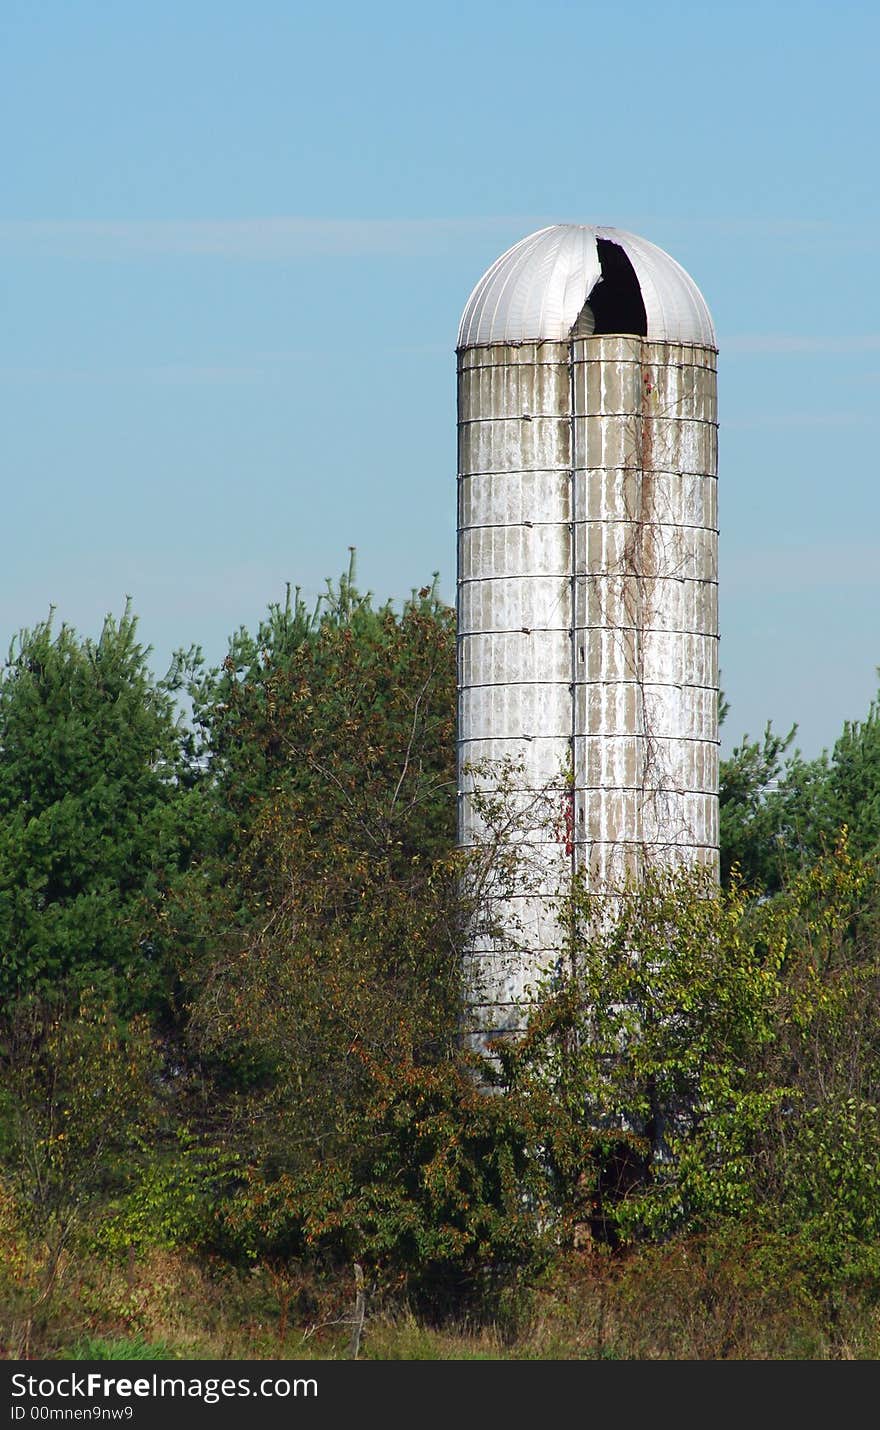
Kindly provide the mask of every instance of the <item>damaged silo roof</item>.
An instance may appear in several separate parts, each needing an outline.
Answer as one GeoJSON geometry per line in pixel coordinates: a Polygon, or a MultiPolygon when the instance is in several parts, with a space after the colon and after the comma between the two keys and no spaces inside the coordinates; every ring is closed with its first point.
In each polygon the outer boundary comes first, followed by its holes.
{"type": "MultiPolygon", "coordinates": [[[[458,348],[485,344],[567,339],[588,302],[596,314],[595,332],[636,332],[650,339],[716,347],[715,333],[707,306],[694,281],[672,257],[646,240],[620,229],[582,225],[554,225],[526,237],[503,254],[478,282],[464,310],[458,337],[458,348]]],[[[591,321],[579,330],[591,331],[591,321]]]]}

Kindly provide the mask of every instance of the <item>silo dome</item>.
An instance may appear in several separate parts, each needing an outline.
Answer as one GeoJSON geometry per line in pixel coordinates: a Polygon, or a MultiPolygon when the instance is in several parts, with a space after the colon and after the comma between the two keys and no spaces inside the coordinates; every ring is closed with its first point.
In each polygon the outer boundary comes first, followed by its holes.
{"type": "Polygon", "coordinates": [[[551,340],[564,341],[573,336],[631,333],[658,342],[671,342],[716,348],[715,333],[707,305],[694,281],[668,253],[644,239],[617,228],[561,224],[544,228],[518,242],[498,258],[475,287],[464,310],[458,337],[458,349],[487,344],[551,340]]]}

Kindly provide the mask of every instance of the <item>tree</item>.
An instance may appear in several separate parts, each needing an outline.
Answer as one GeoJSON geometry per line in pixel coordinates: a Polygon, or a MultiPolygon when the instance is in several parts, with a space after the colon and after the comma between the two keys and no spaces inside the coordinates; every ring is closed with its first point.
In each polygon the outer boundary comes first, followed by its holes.
{"type": "Polygon", "coordinates": [[[449,847],[454,837],[454,780],[455,656],[454,612],[440,601],[435,585],[422,587],[398,614],[389,602],[380,607],[356,589],[353,556],[349,571],[311,611],[299,596],[271,606],[255,637],[243,629],[236,633],[220,669],[208,672],[191,686],[195,720],[202,733],[205,756],[226,821],[227,839],[241,849],[269,808],[287,800],[297,820],[330,833],[344,823],[347,837],[366,852],[387,854],[402,834],[409,853],[449,847]]]}
{"type": "Polygon", "coordinates": [[[737,882],[721,891],[700,871],[650,872],[637,884],[621,886],[612,902],[576,887],[568,911],[571,971],[558,973],[535,1012],[524,1041],[503,1051],[504,1085],[540,1109],[541,1139],[530,1152],[545,1167],[549,1212],[564,1233],[580,1222],[605,1243],[664,1240],[674,1234],[716,1236],[733,1247],[748,1242],[755,1267],[764,1266],[771,1285],[795,1273],[806,1293],[833,1301],[848,1285],[876,1285],[880,1228],[880,968],[876,933],[880,883],[878,860],[855,857],[843,837],[836,849],[796,873],[776,899],[749,899],[737,882]]]}
{"type": "Polygon", "coordinates": [[[136,1003],[162,982],[154,945],[147,936],[147,910],[156,908],[186,853],[187,811],[183,808],[193,784],[175,709],[175,679],[155,682],[147,667],[148,651],[137,641],[135,619],[127,605],[120,620],[108,616],[98,640],[82,639],[66,624],[54,630],[52,616],[14,641],[0,679],[0,995],[47,989],[71,976],[83,986],[96,979],[118,985],[136,1003]]]}
{"type": "Polygon", "coordinates": [[[753,742],[746,736],[727,759],[721,761],[719,784],[719,820],[722,882],[729,884],[733,867],[752,888],[779,888],[783,853],[783,835],[780,825],[780,801],[774,796],[783,767],[783,759],[795,736],[796,726],[784,736],[776,734],[768,721],[762,740],[753,742]]]}
{"type": "Polygon", "coordinates": [[[179,887],[173,917],[190,929],[201,920],[200,957],[186,972],[191,1001],[190,1044],[213,1088],[214,1132],[246,1154],[265,1180],[335,1157],[348,1157],[362,1129],[372,1062],[382,1066],[405,1055],[424,1066],[455,1046],[460,1008],[454,751],[455,651],[453,614],[427,585],[398,611],[357,592],[351,570],[312,613],[297,599],[272,608],[255,639],[240,631],[221,669],[202,678],[194,692],[196,716],[205,737],[219,840],[212,856],[179,887]]]}
{"type": "Polygon", "coordinates": [[[826,751],[813,760],[805,761],[798,750],[784,759],[795,735],[795,727],[785,736],[775,735],[769,723],[760,742],[744,739],[720,765],[720,823],[722,878],[727,882],[735,865],[750,887],[775,893],[802,868],[833,851],[843,828],[847,829],[849,846],[855,853],[867,854],[880,847],[880,704],[874,700],[864,721],[847,722],[830,755],[826,751]]]}
{"type": "Polygon", "coordinates": [[[156,1112],[154,1077],[157,1061],[146,1018],[142,1014],[122,1022],[106,1000],[69,988],[45,997],[30,996],[7,1007],[0,1018],[0,1164],[4,1183],[12,1190],[20,1216],[46,1251],[44,1295],[52,1288],[61,1254],[76,1231],[104,1201],[130,1181],[156,1112]]]}

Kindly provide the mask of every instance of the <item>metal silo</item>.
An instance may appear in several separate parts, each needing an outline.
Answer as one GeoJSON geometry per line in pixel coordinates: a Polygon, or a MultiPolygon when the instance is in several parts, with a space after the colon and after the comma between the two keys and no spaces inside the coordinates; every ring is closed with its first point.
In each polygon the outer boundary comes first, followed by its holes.
{"type": "Polygon", "coordinates": [[[641,238],[613,229],[557,224],[524,239],[500,257],[477,284],[464,310],[458,338],[458,462],[459,840],[466,848],[492,837],[525,855],[507,884],[502,860],[488,886],[498,925],[475,930],[470,953],[471,1033],[475,1041],[523,1026],[530,989],[557,958],[560,942],[554,902],[578,869],[598,891],[652,862],[718,865],[716,345],[709,311],[694,282],[669,255],[641,238]],[[502,828],[490,791],[513,778],[500,804],[513,816],[502,828]]]}

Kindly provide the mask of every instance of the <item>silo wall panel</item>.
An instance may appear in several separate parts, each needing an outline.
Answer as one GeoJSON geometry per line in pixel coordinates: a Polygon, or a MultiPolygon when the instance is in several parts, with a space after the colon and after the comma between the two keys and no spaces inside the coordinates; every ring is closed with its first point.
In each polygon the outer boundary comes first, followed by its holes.
{"type": "MultiPolygon", "coordinates": [[[[459,581],[459,631],[462,636],[517,632],[529,633],[535,638],[545,637],[550,648],[569,639],[571,579],[560,575],[545,577],[528,575],[489,579],[464,575],[459,581]]],[[[567,539],[567,524],[565,536],[560,532],[560,539],[567,539]]],[[[513,671],[512,676],[517,679],[518,672],[513,671]]]]}
{"type": "Polygon", "coordinates": [[[579,734],[585,737],[650,736],[656,740],[713,743],[717,725],[717,691],[703,687],[667,684],[655,685],[636,680],[607,680],[576,684],[574,698],[574,717],[579,734]]]}
{"type": "Polygon", "coordinates": [[[459,422],[463,429],[470,423],[501,418],[515,418],[548,416],[556,418],[567,409],[569,374],[567,352],[560,356],[557,351],[541,353],[536,345],[524,345],[518,348],[511,347],[470,350],[462,354],[459,379],[459,422]]]}
{"type": "Polygon", "coordinates": [[[656,632],[717,638],[717,582],[684,579],[662,582],[633,572],[629,574],[609,573],[577,577],[578,618],[577,634],[598,630],[643,632],[647,629],[656,632]]]}
{"type": "Polygon", "coordinates": [[[571,679],[571,660],[570,649],[565,649],[560,642],[547,642],[534,639],[531,631],[516,630],[507,632],[463,636],[460,641],[459,653],[461,682],[463,688],[485,684],[506,684],[510,669],[517,669],[524,681],[568,684],[571,679]]]}
{"type": "Polygon", "coordinates": [[[582,542],[579,553],[582,575],[597,576],[627,571],[638,558],[647,571],[654,571],[666,579],[715,580],[717,571],[717,539],[715,531],[693,525],[675,525],[667,521],[652,520],[649,526],[631,519],[607,518],[600,520],[585,519],[580,526],[582,542]]]}
{"type": "Polygon", "coordinates": [[[459,570],[468,572],[468,580],[532,579],[546,577],[567,580],[570,573],[570,537],[566,524],[543,522],[537,524],[513,522],[508,524],[494,523],[473,524],[462,529],[459,538],[459,570]]]}
{"type": "Polygon", "coordinates": [[[550,525],[561,519],[568,521],[571,485],[568,467],[554,470],[462,474],[459,478],[459,528],[461,532],[480,527],[529,525],[545,521],[545,513],[551,513],[550,525]]]}
{"type": "Polygon", "coordinates": [[[636,414],[590,415],[576,420],[574,430],[574,446],[589,470],[618,468],[698,475],[715,470],[717,461],[717,432],[713,425],[680,417],[673,419],[652,416],[651,447],[645,447],[646,436],[641,422],[634,420],[636,414]]]}
{"type": "Polygon", "coordinates": [[[570,434],[567,420],[541,416],[527,419],[522,417],[485,419],[465,424],[460,430],[460,475],[558,470],[568,470],[570,434]]]}
{"type": "Polygon", "coordinates": [[[630,841],[642,842],[647,847],[687,847],[693,845],[711,847],[715,841],[716,825],[711,806],[715,803],[713,797],[705,793],[678,790],[664,786],[647,793],[642,789],[608,789],[602,792],[614,797],[602,798],[594,790],[584,802],[585,818],[583,827],[577,829],[577,841],[589,845],[596,842],[608,844],[630,841]]]}
{"type": "Polygon", "coordinates": [[[628,338],[595,337],[574,342],[573,355],[574,758],[576,859],[593,883],[625,871],[637,875],[646,860],[712,863],[717,859],[717,546],[715,353],[707,349],[628,338]]]}
{"type": "Polygon", "coordinates": [[[460,718],[463,730],[468,732],[466,738],[480,740],[517,738],[524,734],[540,735],[566,741],[570,738],[572,715],[570,684],[553,684],[522,681],[514,684],[472,686],[461,690],[460,718]]]}
{"type": "Polygon", "coordinates": [[[581,867],[590,886],[601,900],[604,895],[607,901],[609,915],[613,917],[625,884],[635,885],[643,878],[648,869],[665,869],[672,872],[683,867],[707,869],[717,881],[718,875],[718,849],[702,844],[659,844],[652,847],[641,841],[629,842],[619,841],[612,844],[596,844],[579,847],[578,851],[581,867]]]}
{"type": "MultiPolygon", "coordinates": [[[[508,763],[514,771],[520,771],[514,777],[520,785],[527,784],[529,789],[542,790],[547,787],[557,787],[560,783],[560,743],[557,737],[535,735],[504,739],[493,737],[489,739],[460,738],[459,743],[459,789],[463,790],[468,802],[472,785],[470,771],[479,770],[479,787],[489,791],[507,788],[510,782],[503,772],[508,763]]],[[[566,765],[569,748],[566,744],[566,765]]]]}
{"type": "Polygon", "coordinates": [[[560,940],[553,901],[570,878],[571,858],[562,816],[572,728],[571,681],[571,439],[568,344],[545,343],[468,348],[459,355],[458,611],[459,759],[459,841],[478,858],[498,837],[497,816],[473,792],[499,790],[507,822],[503,841],[516,860],[516,878],[489,885],[483,902],[496,929],[476,929],[471,943],[473,1016],[484,1029],[521,1026],[522,1006],[545,954],[549,959],[560,940]]]}
{"type": "Polygon", "coordinates": [[[667,679],[670,671],[689,671],[694,686],[718,689],[718,641],[716,637],[707,640],[702,634],[678,630],[651,630],[646,632],[635,628],[621,630],[599,627],[579,632],[577,658],[583,669],[595,673],[595,679],[622,680],[638,678],[648,683],[658,684],[667,679]]]}
{"type": "Polygon", "coordinates": [[[717,477],[704,473],[683,473],[653,470],[649,490],[645,493],[641,469],[637,467],[613,467],[582,470],[578,485],[576,520],[632,521],[645,518],[644,506],[648,506],[647,517],[652,522],[717,530],[717,477]]]}
{"type": "Polygon", "coordinates": [[[532,872],[539,867],[548,872],[566,869],[566,878],[571,876],[571,858],[565,854],[562,802],[549,791],[536,807],[535,801],[502,786],[498,792],[503,798],[506,819],[502,825],[491,813],[485,813],[483,802],[464,797],[461,815],[461,847],[479,849],[493,844],[499,829],[503,829],[503,842],[505,849],[515,850],[532,872]],[[527,820],[535,820],[533,824],[527,824],[527,820]]]}
{"type": "MultiPolygon", "coordinates": [[[[647,757],[643,737],[633,735],[610,738],[604,732],[597,736],[584,736],[579,741],[578,784],[585,791],[600,795],[603,790],[614,788],[638,789],[642,787],[645,761],[647,757]]],[[[704,740],[685,741],[676,736],[672,738],[654,737],[650,756],[670,772],[676,789],[715,795],[718,782],[718,748],[704,740]]]]}

